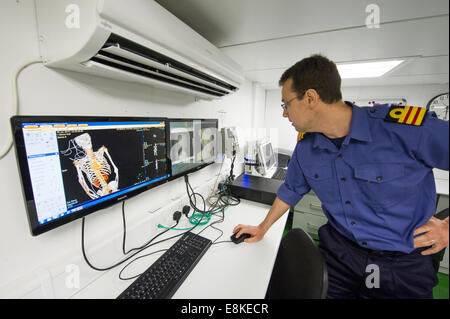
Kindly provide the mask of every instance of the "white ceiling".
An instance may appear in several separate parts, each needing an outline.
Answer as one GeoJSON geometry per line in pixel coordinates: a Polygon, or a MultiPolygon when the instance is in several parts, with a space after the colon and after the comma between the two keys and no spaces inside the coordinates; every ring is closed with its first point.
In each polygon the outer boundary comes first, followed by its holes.
{"type": "Polygon", "coordinates": [[[399,58],[408,58],[408,62],[383,77],[374,79],[349,79],[343,80],[342,86],[431,84],[449,84],[449,0],[443,0],[348,0],[168,0],[155,0],[203,36],[242,66],[246,77],[250,80],[258,82],[266,89],[273,89],[279,87],[277,83],[283,71],[301,59],[315,53],[322,53],[337,63],[344,62],[399,58]],[[366,6],[372,3],[378,4],[380,15],[380,28],[367,28],[365,24],[367,16],[366,6]]]}

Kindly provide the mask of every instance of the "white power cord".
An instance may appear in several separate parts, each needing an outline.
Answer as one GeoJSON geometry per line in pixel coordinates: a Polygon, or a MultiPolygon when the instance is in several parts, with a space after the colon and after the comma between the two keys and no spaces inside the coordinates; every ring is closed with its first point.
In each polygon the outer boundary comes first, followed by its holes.
{"type": "MultiPolygon", "coordinates": [[[[12,112],[11,116],[18,115],[19,113],[18,89],[17,85],[17,81],[18,77],[22,70],[29,66],[33,64],[41,63],[44,62],[40,59],[34,59],[23,64],[17,69],[13,77],[13,84],[12,82],[13,90],[13,97],[12,106],[13,104],[12,112]]],[[[1,159],[8,153],[11,148],[13,144],[13,139],[12,134],[8,134],[8,138],[6,143],[0,152],[0,159],[1,159]]]]}

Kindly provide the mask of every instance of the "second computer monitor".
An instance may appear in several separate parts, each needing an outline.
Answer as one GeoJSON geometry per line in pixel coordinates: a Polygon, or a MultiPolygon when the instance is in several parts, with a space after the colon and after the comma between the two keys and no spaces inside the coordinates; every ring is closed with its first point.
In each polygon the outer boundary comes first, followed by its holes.
{"type": "Polygon", "coordinates": [[[170,135],[170,147],[169,151],[172,167],[172,176],[175,178],[197,170],[214,162],[216,158],[218,149],[218,119],[170,119],[169,125],[170,135]]]}

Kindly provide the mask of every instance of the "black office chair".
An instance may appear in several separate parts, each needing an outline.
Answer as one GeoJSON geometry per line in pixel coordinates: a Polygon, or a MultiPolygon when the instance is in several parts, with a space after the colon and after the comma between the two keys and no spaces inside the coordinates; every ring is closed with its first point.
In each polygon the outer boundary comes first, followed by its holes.
{"type": "Polygon", "coordinates": [[[325,299],[328,285],[328,279],[326,263],[318,248],[312,238],[300,228],[295,228],[291,230],[282,238],[278,252],[265,298],[268,299],[325,299]]]}

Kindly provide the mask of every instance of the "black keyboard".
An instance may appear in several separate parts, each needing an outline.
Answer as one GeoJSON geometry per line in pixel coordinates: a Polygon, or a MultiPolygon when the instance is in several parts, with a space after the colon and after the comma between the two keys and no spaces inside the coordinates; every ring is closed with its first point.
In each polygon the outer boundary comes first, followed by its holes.
{"type": "Polygon", "coordinates": [[[116,298],[121,299],[165,299],[171,298],[207,250],[211,245],[211,240],[205,238],[190,232],[187,232],[179,239],[142,274],[124,291],[116,298]]]}
{"type": "Polygon", "coordinates": [[[286,176],[286,171],[288,170],[281,168],[277,168],[277,169],[271,178],[274,179],[281,180],[285,180],[286,176]]]}

